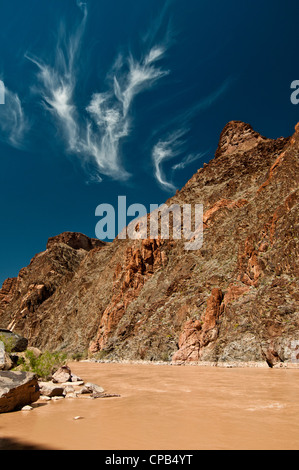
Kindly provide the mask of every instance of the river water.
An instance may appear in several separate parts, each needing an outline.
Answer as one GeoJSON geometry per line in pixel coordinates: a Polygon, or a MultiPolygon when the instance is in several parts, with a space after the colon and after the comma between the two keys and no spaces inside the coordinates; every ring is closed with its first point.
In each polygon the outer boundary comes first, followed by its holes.
{"type": "Polygon", "coordinates": [[[109,393],[121,394],[120,398],[93,399],[88,398],[66,399],[60,401],[45,403],[38,402],[30,413],[23,411],[0,415],[0,448],[16,449],[23,448],[62,450],[182,450],[293,449],[299,449],[299,370],[270,369],[266,368],[229,369],[209,367],[156,365],[146,364],[102,364],[81,362],[70,364],[72,371],[84,380],[100,385],[109,393]]]}

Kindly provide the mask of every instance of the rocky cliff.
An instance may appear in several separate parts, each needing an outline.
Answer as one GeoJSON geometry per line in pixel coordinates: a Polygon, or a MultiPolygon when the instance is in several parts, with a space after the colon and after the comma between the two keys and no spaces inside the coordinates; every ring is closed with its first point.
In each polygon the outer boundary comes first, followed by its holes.
{"type": "Polygon", "coordinates": [[[22,269],[17,278],[6,280],[0,292],[0,327],[17,331],[29,339],[29,345],[44,349],[80,352],[88,349],[90,354],[109,359],[129,359],[191,361],[267,361],[269,365],[290,361],[292,356],[292,341],[299,340],[298,281],[298,178],[299,124],[292,137],[272,140],[262,136],[245,123],[235,121],[229,123],[222,132],[215,157],[195,174],[182,190],[169,200],[166,204],[204,204],[204,244],[198,251],[185,251],[183,240],[116,240],[112,243],[105,243],[77,234],[63,234],[49,240],[46,251],[35,256],[28,267],[22,269]]]}

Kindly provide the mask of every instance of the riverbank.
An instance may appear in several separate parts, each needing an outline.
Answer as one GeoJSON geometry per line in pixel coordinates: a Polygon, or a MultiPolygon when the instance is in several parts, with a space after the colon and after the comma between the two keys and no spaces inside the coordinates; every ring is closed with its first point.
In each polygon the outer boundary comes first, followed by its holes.
{"type": "Polygon", "coordinates": [[[244,369],[248,368],[271,369],[299,369],[299,363],[281,362],[270,368],[266,361],[254,362],[237,361],[231,362],[172,362],[154,361],[132,360],[105,360],[89,359],[80,361],[80,362],[85,363],[112,364],[137,365],[151,365],[162,366],[185,367],[221,368],[228,369],[232,369],[239,368],[244,369]]]}

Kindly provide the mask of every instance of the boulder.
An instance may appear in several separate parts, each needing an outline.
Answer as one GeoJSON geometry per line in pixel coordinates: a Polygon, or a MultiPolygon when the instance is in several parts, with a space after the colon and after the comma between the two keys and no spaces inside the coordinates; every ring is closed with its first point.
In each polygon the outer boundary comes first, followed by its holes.
{"type": "Polygon", "coordinates": [[[19,371],[15,372],[10,371],[6,372],[0,372],[0,413],[4,413],[22,409],[23,407],[31,404],[37,401],[40,396],[40,392],[37,377],[33,374],[19,371]]]}
{"type": "Polygon", "coordinates": [[[77,393],[75,392],[71,393],[67,393],[65,396],[66,399],[73,399],[77,398],[77,393]]]}
{"type": "Polygon", "coordinates": [[[63,393],[64,395],[73,394],[75,391],[74,387],[72,385],[68,385],[64,387],[64,391],[63,393]]]}
{"type": "Polygon", "coordinates": [[[9,330],[4,329],[0,329],[0,340],[6,345],[6,349],[8,352],[22,352],[26,350],[28,345],[28,340],[25,338],[9,330]],[[8,350],[9,347],[9,351],[8,350]]]}
{"type": "Polygon", "coordinates": [[[34,408],[28,405],[27,405],[25,406],[20,410],[23,411],[32,411],[33,409],[34,408]]]}
{"type": "Polygon", "coordinates": [[[79,393],[82,394],[86,394],[95,393],[100,394],[104,392],[105,390],[101,387],[95,384],[91,383],[86,383],[82,388],[79,393]]]}
{"type": "Polygon", "coordinates": [[[78,376],[75,374],[71,373],[71,382],[75,383],[82,382],[82,379],[78,376]]]}
{"type": "Polygon", "coordinates": [[[71,371],[69,367],[67,366],[62,366],[54,373],[52,377],[52,381],[55,383],[63,383],[71,381],[71,371]]]}
{"type": "Polygon", "coordinates": [[[63,396],[64,392],[64,386],[59,385],[61,384],[56,384],[52,382],[39,382],[40,394],[43,396],[52,397],[63,396]]]}
{"type": "Polygon", "coordinates": [[[10,356],[5,351],[1,351],[0,349],[0,371],[9,371],[13,366],[13,362],[10,356]]]}
{"type": "Polygon", "coordinates": [[[38,348],[32,347],[28,347],[27,350],[28,351],[32,353],[36,358],[39,358],[42,354],[42,350],[41,352],[38,348]]]}

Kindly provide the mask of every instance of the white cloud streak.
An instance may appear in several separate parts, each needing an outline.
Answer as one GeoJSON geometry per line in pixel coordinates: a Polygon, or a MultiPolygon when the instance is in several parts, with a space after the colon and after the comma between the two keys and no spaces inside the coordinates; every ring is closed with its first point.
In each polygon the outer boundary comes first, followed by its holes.
{"type": "Polygon", "coordinates": [[[165,189],[169,191],[172,191],[176,189],[174,185],[166,180],[163,170],[163,163],[181,154],[182,150],[183,143],[185,142],[180,139],[187,133],[187,129],[182,129],[168,135],[164,140],[160,140],[154,147],[152,152],[152,156],[155,172],[155,176],[159,184],[165,189]]]}
{"type": "Polygon", "coordinates": [[[54,66],[50,66],[34,56],[27,54],[26,57],[38,67],[38,77],[41,87],[39,88],[45,108],[55,117],[62,128],[67,142],[69,152],[76,154],[81,158],[84,165],[90,159],[96,166],[98,174],[94,179],[101,180],[101,175],[105,175],[118,180],[126,180],[130,176],[123,166],[121,156],[121,146],[124,138],[128,137],[132,129],[132,125],[130,113],[135,97],[146,90],[150,89],[156,82],[169,73],[167,70],[163,70],[155,64],[163,57],[165,50],[163,46],[153,46],[141,60],[136,60],[130,53],[127,57],[120,55],[108,77],[112,77],[107,91],[102,93],[94,93],[87,105],[83,116],[78,112],[75,102],[75,93],[78,79],[76,67],[87,19],[87,9],[86,4],[77,2],[78,7],[82,10],[83,18],[78,28],[66,44],[65,39],[65,31],[61,29],[56,50],[54,66]]]}
{"type": "MultiPolygon", "coordinates": [[[[126,61],[124,57],[119,57],[117,64],[114,67],[114,72],[109,91],[104,93],[97,93],[93,95],[90,103],[86,109],[97,128],[97,133],[92,132],[92,125],[89,125],[89,138],[88,136],[89,148],[92,141],[93,153],[99,166],[102,167],[104,163],[109,161],[109,165],[115,174],[120,166],[120,150],[122,139],[130,135],[132,128],[132,123],[130,114],[130,110],[136,96],[153,86],[157,80],[168,74],[168,71],[163,70],[155,66],[155,62],[163,56],[164,50],[158,46],[149,51],[143,60],[137,61],[130,55],[126,61]]],[[[122,176],[126,177],[127,173],[122,170],[122,176]]]]}
{"type": "MultiPolygon", "coordinates": [[[[167,180],[163,170],[163,164],[167,161],[183,154],[183,142],[180,140],[183,135],[187,133],[190,122],[198,113],[212,106],[228,89],[233,79],[228,79],[214,92],[204,98],[190,108],[171,119],[165,124],[164,128],[169,128],[177,127],[179,123],[182,128],[170,134],[166,134],[164,138],[159,140],[157,144],[153,147],[152,154],[152,158],[156,179],[163,189],[167,191],[172,191],[176,189],[173,183],[168,181],[167,180]]],[[[208,153],[206,152],[188,154],[178,163],[171,167],[173,171],[182,170],[197,160],[202,158],[208,153]]]]}
{"type": "Polygon", "coordinates": [[[201,159],[205,157],[207,154],[207,152],[203,152],[201,153],[197,153],[189,154],[185,157],[182,160],[182,161],[176,164],[172,167],[172,170],[176,171],[177,170],[182,170],[196,161],[201,159]]]}
{"type": "Polygon", "coordinates": [[[159,14],[151,22],[150,28],[147,31],[143,36],[143,42],[150,45],[150,47],[154,47],[157,41],[157,37],[160,35],[164,35],[163,44],[168,48],[173,41],[174,33],[171,19],[169,15],[169,9],[174,0],[166,0],[161,4],[159,14]]]}
{"type": "Polygon", "coordinates": [[[170,72],[154,66],[155,62],[162,58],[165,52],[163,47],[154,46],[145,57],[143,61],[137,61],[130,55],[127,61],[129,70],[124,76],[120,75],[120,80],[115,74],[114,79],[114,90],[115,96],[122,104],[123,109],[122,111],[124,116],[127,116],[134,98],[140,93],[149,88],[158,80],[170,72]]]}
{"type": "Polygon", "coordinates": [[[42,101],[45,108],[55,116],[61,124],[68,142],[69,151],[73,152],[78,151],[80,146],[76,110],[74,103],[74,95],[76,84],[76,62],[85,28],[87,17],[87,11],[86,6],[82,3],[77,3],[83,13],[83,18],[78,28],[73,35],[71,35],[68,41],[65,40],[66,35],[63,26],[61,28],[55,53],[55,61],[54,66],[50,66],[39,59],[29,54],[24,56],[38,67],[38,78],[41,86],[38,90],[42,97],[42,101]]]}
{"type": "Polygon", "coordinates": [[[0,106],[0,128],[1,132],[0,136],[0,140],[16,148],[23,148],[24,144],[24,139],[27,132],[29,128],[29,122],[25,115],[22,103],[17,93],[13,92],[6,87],[5,90],[5,104],[0,106]]]}
{"type": "MultiPolygon", "coordinates": [[[[79,111],[76,104],[76,95],[82,70],[79,69],[81,48],[88,17],[87,5],[77,0],[76,3],[82,14],[81,21],[73,33],[68,34],[65,26],[61,24],[52,64],[28,53],[24,56],[37,67],[38,86],[36,90],[40,96],[45,110],[51,114],[62,131],[69,153],[78,156],[83,166],[91,164],[95,170],[89,179],[97,181],[101,181],[103,175],[119,180],[127,180],[130,176],[122,164],[122,143],[131,135],[134,125],[132,114],[132,108],[136,97],[154,86],[171,72],[158,65],[164,57],[172,40],[170,21],[165,17],[171,0],[167,1],[159,16],[143,39],[146,52],[139,60],[131,54],[120,54],[107,76],[106,91],[94,93],[86,104],[84,109],[79,111]],[[168,28],[163,40],[159,42],[156,38],[167,20],[168,28]]],[[[164,127],[164,135],[152,148],[152,157],[155,179],[165,190],[172,191],[176,189],[173,183],[167,180],[163,170],[164,163],[183,154],[185,141],[181,140],[189,130],[190,122],[195,115],[213,105],[226,91],[232,81],[228,80],[213,93],[206,97],[184,112],[168,120],[164,127]],[[179,129],[171,132],[166,134],[166,129],[179,129]]],[[[8,106],[0,106],[0,128],[2,132],[1,140],[6,139],[11,145],[20,146],[28,129],[28,125],[19,96],[7,90],[7,98],[8,106]]],[[[172,166],[172,171],[181,170],[206,154],[200,153],[190,153],[182,157],[181,161],[172,166]]],[[[160,127],[159,133],[163,132],[160,127]]]]}

